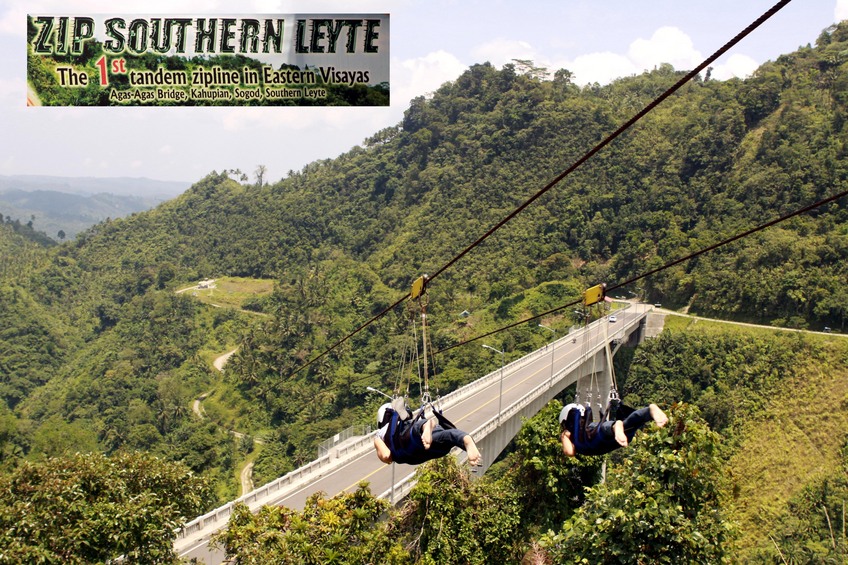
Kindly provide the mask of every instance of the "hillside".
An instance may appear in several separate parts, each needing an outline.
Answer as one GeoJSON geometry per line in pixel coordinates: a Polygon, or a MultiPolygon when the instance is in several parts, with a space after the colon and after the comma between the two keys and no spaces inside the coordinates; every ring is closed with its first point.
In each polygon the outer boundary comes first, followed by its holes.
{"type": "Polygon", "coordinates": [[[151,209],[162,201],[145,198],[117,196],[110,194],[100,194],[89,196],[81,196],[52,191],[40,191],[26,192],[18,190],[0,191],[0,209],[3,215],[11,218],[32,220],[34,228],[47,234],[54,240],[72,239],[80,232],[109,218],[116,218],[151,209]]]}
{"type": "MultiPolygon", "coordinates": [[[[19,275],[13,271],[4,295],[21,297],[0,328],[3,397],[15,430],[6,441],[4,464],[74,449],[145,450],[183,463],[215,481],[220,501],[236,495],[235,469],[252,445],[234,445],[217,422],[192,418],[191,399],[214,388],[223,400],[217,410],[233,429],[264,433],[269,441],[256,459],[260,482],[312,458],[315,444],[355,422],[370,421],[375,399],[367,396],[365,385],[391,390],[407,330],[402,312],[391,313],[304,371],[301,366],[403,295],[416,277],[438,269],[682,75],[669,66],[603,86],[577,87],[566,70],[555,71],[549,81],[520,63],[498,70],[488,64],[477,64],[429,97],[413,100],[400,125],[378,132],[338,159],[316,162],[272,185],[247,185],[214,171],[179,196],[149,211],[100,223],[52,251],[36,250],[19,275]],[[223,276],[275,280],[274,290],[249,304],[266,317],[207,305],[175,290],[195,281],[223,276]],[[239,346],[222,377],[210,367],[209,358],[239,346]]],[[[621,282],[844,189],[847,177],[848,23],[824,32],[817,42],[762,66],[750,80],[695,80],[435,280],[429,287],[429,316],[435,350],[568,303],[592,284],[621,282]]],[[[844,199],[644,280],[629,291],[662,305],[725,318],[794,327],[846,329],[848,306],[848,213],[844,199]]],[[[456,348],[438,357],[439,385],[442,394],[482,373],[490,361],[478,347],[456,348]]],[[[509,361],[548,339],[532,323],[496,335],[509,361]]],[[[695,376],[733,363],[725,348],[708,348],[718,359],[690,369],[695,376]]],[[[568,310],[544,321],[562,330],[576,321],[568,310]]],[[[674,384],[681,395],[692,394],[684,382],[674,384]]]]}
{"type": "MultiPolygon", "coordinates": [[[[121,261],[126,248],[145,247],[145,263],[152,268],[176,257],[200,276],[223,274],[279,278],[289,269],[336,251],[367,266],[399,293],[422,272],[432,272],[525,199],[648,100],[681,75],[668,67],[597,89],[578,89],[564,77],[544,82],[510,68],[501,71],[479,64],[427,100],[414,100],[399,128],[377,133],[365,145],[333,161],[317,162],[268,187],[243,186],[221,174],[209,175],[180,198],[139,219],[96,228],[92,243],[80,245],[74,255],[106,265],[121,261]]],[[[445,287],[464,280],[456,290],[470,291],[489,299],[558,277],[576,264],[592,279],[619,281],[829,195],[841,186],[845,177],[839,67],[828,62],[840,43],[802,50],[765,65],[750,81],[698,81],[649,116],[618,143],[594,159],[445,274],[445,287]],[[808,73],[826,73],[837,78],[809,82],[808,73]]],[[[646,281],[646,298],[707,313],[787,324],[843,327],[846,311],[841,258],[845,257],[844,208],[838,205],[740,242],[737,246],[646,281]],[[798,295],[815,286],[827,291],[823,301],[798,295]],[[767,293],[739,274],[756,271],[767,293]]]]}

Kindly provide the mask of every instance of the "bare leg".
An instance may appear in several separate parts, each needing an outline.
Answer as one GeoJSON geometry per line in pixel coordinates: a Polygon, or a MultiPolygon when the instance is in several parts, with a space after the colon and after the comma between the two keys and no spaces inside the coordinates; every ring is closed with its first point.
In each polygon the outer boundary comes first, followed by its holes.
{"type": "Polygon", "coordinates": [[[435,424],[435,420],[432,419],[425,422],[421,430],[421,437],[423,446],[426,451],[431,447],[432,441],[432,430],[435,424]]]}
{"type": "Polygon", "coordinates": [[[624,423],[620,420],[616,420],[613,426],[614,433],[616,442],[623,447],[627,447],[629,442],[624,430],[624,423]]]}
{"type": "Polygon", "coordinates": [[[668,423],[668,419],[666,415],[658,406],[654,404],[650,404],[649,407],[651,415],[658,427],[662,428],[668,423]]]}
{"type": "Polygon", "coordinates": [[[463,439],[468,458],[469,465],[475,466],[480,465],[482,461],[481,455],[475,444],[471,435],[466,435],[463,439]]]}

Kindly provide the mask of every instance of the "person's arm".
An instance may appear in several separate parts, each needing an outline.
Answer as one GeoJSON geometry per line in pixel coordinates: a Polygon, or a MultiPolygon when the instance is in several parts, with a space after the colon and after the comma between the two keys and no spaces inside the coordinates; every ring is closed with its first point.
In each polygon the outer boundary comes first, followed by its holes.
{"type": "Polygon", "coordinates": [[[374,438],[374,446],[378,456],[379,460],[384,463],[388,464],[392,463],[391,451],[383,440],[376,436],[374,438]]]}
{"type": "Polygon", "coordinates": [[[574,457],[576,453],[575,447],[573,443],[570,439],[570,433],[568,430],[564,430],[561,434],[562,449],[564,454],[569,457],[574,457]]]}

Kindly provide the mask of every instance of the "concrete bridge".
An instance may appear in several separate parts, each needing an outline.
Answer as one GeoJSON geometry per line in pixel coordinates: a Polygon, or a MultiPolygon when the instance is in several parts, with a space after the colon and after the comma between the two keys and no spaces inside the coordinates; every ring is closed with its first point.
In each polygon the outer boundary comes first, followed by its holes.
{"type": "MultiPolygon", "coordinates": [[[[614,321],[606,316],[504,366],[500,366],[502,352],[493,347],[493,363],[499,366],[497,370],[443,397],[440,402],[445,415],[459,428],[472,434],[483,458],[482,466],[473,469],[476,474],[484,473],[519,431],[525,419],[532,417],[557,395],[576,382],[580,402],[590,401],[596,411],[606,401],[612,375],[612,356],[622,344],[635,345],[652,333],[649,304],[632,304],[626,308],[614,311],[614,321]]],[[[414,486],[415,467],[395,464],[385,465],[378,460],[373,448],[373,438],[370,434],[354,438],[329,449],[325,455],[294,471],[186,524],[175,541],[175,550],[180,557],[212,565],[222,563],[226,556],[207,547],[210,536],[226,526],[235,503],[243,503],[255,512],[263,505],[280,505],[299,510],[311,494],[322,492],[329,497],[355,490],[361,481],[368,481],[373,492],[396,505],[414,486]]],[[[464,463],[465,453],[456,449],[459,461],[464,463]]]]}

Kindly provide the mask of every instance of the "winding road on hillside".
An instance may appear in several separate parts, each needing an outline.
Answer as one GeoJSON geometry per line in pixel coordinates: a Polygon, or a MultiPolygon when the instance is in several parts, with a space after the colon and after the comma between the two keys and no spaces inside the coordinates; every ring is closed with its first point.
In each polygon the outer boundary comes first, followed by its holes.
{"type": "MultiPolygon", "coordinates": [[[[254,484],[252,479],[253,461],[247,463],[240,473],[241,491],[243,494],[254,490],[254,484]]],[[[175,294],[182,294],[188,291],[192,291],[211,290],[217,287],[215,279],[209,279],[187,287],[176,290],[175,294]]],[[[207,418],[202,403],[213,391],[208,391],[195,398],[192,404],[192,411],[198,418],[203,419],[207,418]]],[[[240,349],[237,347],[215,358],[213,362],[214,368],[219,372],[223,372],[226,364],[232,356],[240,349]]],[[[244,438],[246,434],[230,429],[226,429],[229,434],[238,439],[244,438]]],[[[238,311],[261,316],[268,316],[265,313],[242,309],[243,308],[234,308],[238,311]]],[[[254,437],[253,441],[256,445],[265,443],[260,439],[254,437]]],[[[221,308],[221,305],[210,303],[209,305],[216,308],[221,308]]]]}
{"type": "Polygon", "coordinates": [[[205,419],[206,416],[201,403],[209,394],[209,392],[206,392],[197,397],[193,402],[192,407],[193,413],[201,419],[205,419]]]}
{"type": "MultiPolygon", "coordinates": [[[[242,494],[249,492],[254,489],[254,484],[252,478],[253,462],[249,462],[241,472],[240,476],[241,490],[242,494]]],[[[206,415],[201,402],[210,395],[211,391],[209,391],[200,395],[193,401],[192,408],[193,413],[201,419],[205,419],[206,415]]],[[[213,361],[213,365],[219,372],[223,372],[224,366],[233,354],[237,352],[239,348],[238,347],[219,356],[213,361]]],[[[241,439],[245,437],[244,433],[228,429],[227,432],[237,439],[241,439]]],[[[253,438],[254,443],[259,444],[265,443],[261,439],[253,438]]]]}
{"type": "Polygon", "coordinates": [[[238,351],[238,346],[236,348],[218,357],[214,360],[213,365],[219,372],[223,372],[224,365],[225,365],[232,355],[238,351]]]}

